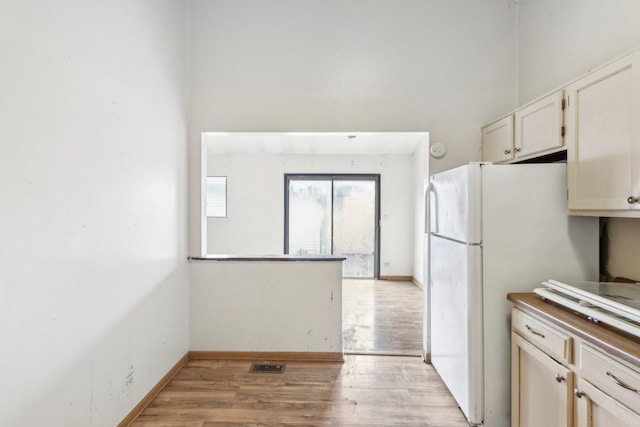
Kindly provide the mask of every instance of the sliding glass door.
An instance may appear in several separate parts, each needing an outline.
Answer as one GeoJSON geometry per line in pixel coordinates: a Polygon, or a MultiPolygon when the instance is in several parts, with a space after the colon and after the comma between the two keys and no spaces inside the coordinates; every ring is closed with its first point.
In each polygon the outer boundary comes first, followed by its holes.
{"type": "Polygon", "coordinates": [[[343,277],[358,278],[377,278],[379,274],[379,220],[379,175],[285,175],[285,253],[304,255],[342,254],[347,258],[343,265],[343,277]]]}

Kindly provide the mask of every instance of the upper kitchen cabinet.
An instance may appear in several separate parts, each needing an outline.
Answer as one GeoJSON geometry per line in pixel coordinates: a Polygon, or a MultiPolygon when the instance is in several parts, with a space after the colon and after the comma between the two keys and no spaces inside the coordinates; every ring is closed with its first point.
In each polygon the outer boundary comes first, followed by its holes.
{"type": "Polygon", "coordinates": [[[482,129],[482,160],[495,163],[509,163],[523,161],[564,150],[563,127],[563,96],[564,92],[560,90],[555,92],[527,105],[508,116],[487,126],[482,129]]]}
{"type": "Polygon", "coordinates": [[[640,51],[636,51],[590,73],[566,87],[567,104],[565,113],[568,174],[568,213],[576,215],[640,217],[640,51]]]}
{"type": "Polygon", "coordinates": [[[564,149],[563,110],[563,97],[564,93],[561,89],[518,110],[514,113],[515,119],[515,144],[514,153],[517,161],[552,153],[564,149]]]}
{"type": "Polygon", "coordinates": [[[481,130],[482,138],[482,161],[498,163],[511,161],[514,157],[514,151],[513,114],[506,117],[482,128],[481,130]]]}

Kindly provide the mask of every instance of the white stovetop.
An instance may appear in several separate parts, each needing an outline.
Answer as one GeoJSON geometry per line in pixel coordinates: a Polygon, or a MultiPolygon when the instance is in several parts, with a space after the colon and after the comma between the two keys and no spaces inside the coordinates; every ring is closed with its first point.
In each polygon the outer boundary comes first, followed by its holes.
{"type": "Polygon", "coordinates": [[[542,297],[589,316],[592,321],[596,322],[600,321],[623,330],[636,336],[640,336],[640,284],[634,283],[590,282],[562,282],[554,280],[549,280],[542,283],[545,287],[535,289],[534,292],[542,297]]]}

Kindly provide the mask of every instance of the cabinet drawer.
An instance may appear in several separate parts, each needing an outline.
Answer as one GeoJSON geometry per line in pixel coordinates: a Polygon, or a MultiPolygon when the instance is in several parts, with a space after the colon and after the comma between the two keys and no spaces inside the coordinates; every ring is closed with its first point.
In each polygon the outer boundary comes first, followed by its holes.
{"type": "Polygon", "coordinates": [[[516,331],[523,337],[530,342],[535,345],[560,362],[568,363],[572,363],[572,338],[552,326],[539,321],[528,315],[514,309],[512,317],[512,328],[516,331]]]}
{"type": "Polygon", "coordinates": [[[614,360],[605,354],[583,343],[580,347],[580,375],[604,392],[628,407],[637,409],[640,408],[640,373],[633,370],[614,360]]]}

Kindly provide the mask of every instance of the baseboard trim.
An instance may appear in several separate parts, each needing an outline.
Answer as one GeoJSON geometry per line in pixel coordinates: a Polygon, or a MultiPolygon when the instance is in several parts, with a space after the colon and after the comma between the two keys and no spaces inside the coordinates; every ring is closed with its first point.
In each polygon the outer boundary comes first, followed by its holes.
{"type": "Polygon", "coordinates": [[[416,285],[420,289],[424,290],[423,284],[414,277],[412,276],[381,276],[380,275],[379,280],[396,281],[409,281],[416,285]]]}
{"type": "Polygon", "coordinates": [[[267,360],[290,361],[325,362],[344,362],[344,358],[342,353],[315,352],[238,352],[216,351],[191,351],[188,356],[193,360],[267,360]]]}
{"type": "Polygon", "coordinates": [[[130,412],[118,425],[118,427],[126,427],[130,426],[155,398],[169,383],[182,368],[187,364],[190,359],[189,353],[186,353],[169,371],[130,412]]]}
{"type": "Polygon", "coordinates": [[[410,276],[381,276],[380,275],[379,280],[398,281],[412,281],[412,277],[410,276]]]}

